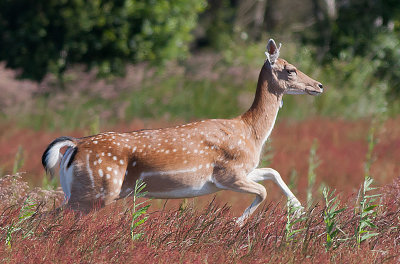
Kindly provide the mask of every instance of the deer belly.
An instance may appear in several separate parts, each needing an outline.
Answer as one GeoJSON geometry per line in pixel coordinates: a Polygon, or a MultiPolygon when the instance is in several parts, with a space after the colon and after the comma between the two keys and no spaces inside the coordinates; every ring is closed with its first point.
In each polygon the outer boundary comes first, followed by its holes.
{"type": "Polygon", "coordinates": [[[186,198],[199,196],[214,193],[220,190],[212,181],[210,176],[206,177],[199,175],[185,173],[171,172],[153,172],[151,173],[142,173],[140,178],[146,183],[147,198],[148,197],[165,199],[180,198],[186,198]]]}

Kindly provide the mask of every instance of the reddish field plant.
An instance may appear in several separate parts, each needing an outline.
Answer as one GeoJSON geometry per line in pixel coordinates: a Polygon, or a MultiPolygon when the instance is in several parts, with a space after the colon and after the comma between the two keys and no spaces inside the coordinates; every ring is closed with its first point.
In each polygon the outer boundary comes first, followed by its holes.
{"type": "Polygon", "coordinates": [[[398,202],[400,195],[400,177],[376,191],[382,194],[379,201],[380,205],[374,220],[376,235],[358,245],[354,236],[354,229],[359,219],[355,213],[356,193],[348,197],[338,197],[346,201],[340,204],[345,210],[337,216],[336,221],[341,230],[336,247],[326,250],[326,233],[323,214],[325,208],[323,201],[309,208],[299,221],[291,227],[297,231],[289,237],[287,231],[287,210],[284,204],[276,203],[268,203],[241,228],[236,225],[234,215],[228,205],[221,205],[214,200],[201,210],[197,210],[190,206],[183,206],[167,209],[154,210],[148,214],[149,219],[137,227],[137,232],[145,233],[140,239],[132,241],[130,231],[132,199],[125,199],[97,211],[81,216],[72,211],[50,212],[55,200],[58,206],[62,198],[61,192],[51,192],[43,196],[40,189],[28,190],[18,175],[0,179],[0,262],[5,263],[111,263],[119,262],[146,263],[274,263],[398,263],[400,259],[400,206],[398,202]],[[11,226],[15,229],[11,236],[10,243],[5,243],[11,226]],[[29,195],[33,206],[27,209],[26,199],[29,195]],[[10,197],[17,197],[13,201],[10,197]]]}

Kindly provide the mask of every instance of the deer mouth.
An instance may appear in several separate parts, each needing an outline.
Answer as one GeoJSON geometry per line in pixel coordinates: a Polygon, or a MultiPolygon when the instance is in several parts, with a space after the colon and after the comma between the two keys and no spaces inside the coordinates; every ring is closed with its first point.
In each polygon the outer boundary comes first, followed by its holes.
{"type": "Polygon", "coordinates": [[[311,90],[306,88],[305,90],[307,94],[314,96],[319,95],[323,92],[323,89],[322,89],[319,91],[315,90],[311,90]]]}

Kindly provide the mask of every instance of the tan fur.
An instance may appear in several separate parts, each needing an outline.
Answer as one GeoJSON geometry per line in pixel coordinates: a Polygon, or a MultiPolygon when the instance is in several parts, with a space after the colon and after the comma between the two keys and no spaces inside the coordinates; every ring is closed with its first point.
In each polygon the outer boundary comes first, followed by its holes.
{"type": "Polygon", "coordinates": [[[89,211],[94,205],[103,206],[132,193],[136,181],[140,178],[144,180],[149,197],[162,198],[180,198],[191,197],[227,189],[235,191],[256,194],[256,199],[239,220],[242,221],[249,216],[266,197],[266,189],[255,180],[272,179],[278,184],[289,198],[299,204],[297,200],[280,178],[279,173],[271,169],[255,169],[259,162],[262,146],[273,127],[283,95],[289,91],[293,91],[314,94],[322,92],[322,85],[309,77],[284,60],[278,58],[272,65],[268,61],[261,67],[255,99],[250,109],[241,116],[229,120],[217,119],[201,121],[170,128],[136,131],[128,133],[103,133],[85,138],[77,139],[77,151],[71,166],[75,166],[71,190],[71,197],[67,204],[75,210],[89,211]]]}

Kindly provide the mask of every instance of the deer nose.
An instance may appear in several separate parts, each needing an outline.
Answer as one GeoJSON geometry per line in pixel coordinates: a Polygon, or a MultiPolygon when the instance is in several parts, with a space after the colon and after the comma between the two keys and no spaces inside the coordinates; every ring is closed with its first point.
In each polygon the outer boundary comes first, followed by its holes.
{"type": "Polygon", "coordinates": [[[318,87],[322,89],[323,89],[323,85],[320,83],[318,83],[318,87]]]}

